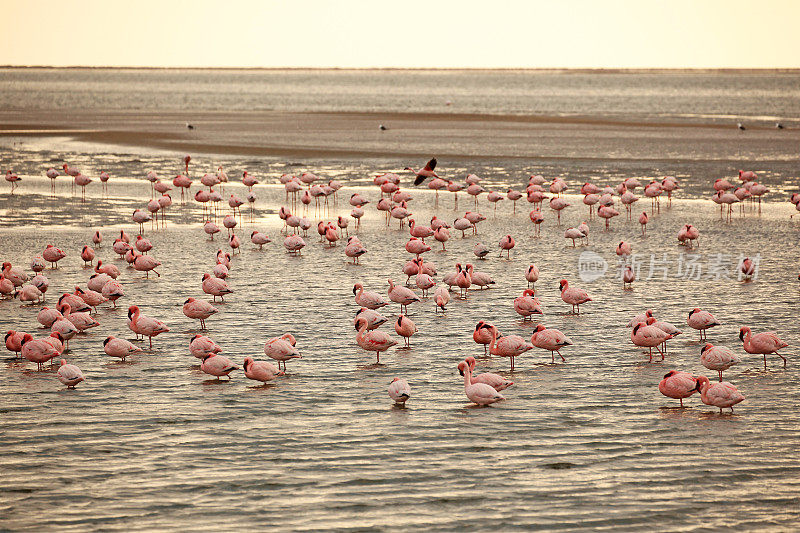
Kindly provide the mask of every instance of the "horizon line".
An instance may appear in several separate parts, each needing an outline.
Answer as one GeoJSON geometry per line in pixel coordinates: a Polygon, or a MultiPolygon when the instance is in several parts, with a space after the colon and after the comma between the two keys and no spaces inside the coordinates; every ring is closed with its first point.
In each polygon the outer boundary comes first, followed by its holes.
{"type": "Polygon", "coordinates": [[[331,67],[285,66],[258,67],[248,66],[126,66],[104,65],[0,65],[0,69],[32,69],[97,70],[207,70],[234,71],[283,71],[288,70],[337,71],[529,71],[554,72],[622,73],[663,72],[731,72],[744,73],[751,72],[755,73],[768,71],[780,73],[800,73],[800,67],[331,67]]]}

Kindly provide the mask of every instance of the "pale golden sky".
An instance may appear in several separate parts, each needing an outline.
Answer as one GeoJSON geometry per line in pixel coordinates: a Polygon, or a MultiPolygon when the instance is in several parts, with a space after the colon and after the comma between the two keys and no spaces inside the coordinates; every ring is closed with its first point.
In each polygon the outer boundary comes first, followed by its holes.
{"type": "Polygon", "coordinates": [[[252,67],[364,67],[607,68],[800,67],[800,0],[637,0],[461,1],[413,0],[391,1],[231,0],[199,1],[143,0],[121,1],[111,0],[0,0],[0,17],[4,22],[0,37],[0,65],[34,65],[252,67]]]}

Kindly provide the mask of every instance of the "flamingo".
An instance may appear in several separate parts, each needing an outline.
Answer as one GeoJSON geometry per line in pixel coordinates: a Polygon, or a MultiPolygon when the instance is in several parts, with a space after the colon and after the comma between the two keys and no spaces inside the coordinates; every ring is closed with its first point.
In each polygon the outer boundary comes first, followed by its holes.
{"type": "Polygon", "coordinates": [[[515,240],[509,235],[505,235],[507,236],[502,237],[499,242],[499,246],[501,250],[501,255],[504,249],[507,253],[507,259],[511,260],[510,259],[510,252],[515,246],[515,240]]]}
{"type": "Polygon", "coordinates": [[[404,338],[406,347],[410,347],[410,337],[419,330],[417,328],[412,320],[405,315],[401,313],[394,325],[395,330],[397,334],[404,338]]]}
{"type": "Polygon", "coordinates": [[[518,335],[511,335],[499,337],[499,332],[497,328],[492,325],[491,330],[492,339],[489,348],[489,354],[504,357],[509,357],[511,361],[511,371],[514,371],[514,358],[534,348],[534,346],[518,335]]]}
{"type": "Polygon", "coordinates": [[[160,334],[171,331],[164,323],[160,321],[142,314],[138,306],[129,306],[128,313],[128,317],[130,321],[130,326],[133,331],[138,334],[149,338],[150,348],[152,351],[152,338],[160,334]]]}
{"type": "Polygon", "coordinates": [[[482,320],[477,323],[473,332],[473,340],[478,344],[484,345],[484,355],[488,355],[488,347],[492,341],[492,330],[494,326],[482,320]]]}
{"type": "Polygon", "coordinates": [[[665,396],[675,399],[679,399],[681,408],[683,408],[683,399],[689,397],[696,392],[696,387],[697,383],[695,378],[692,374],[685,372],[673,370],[665,374],[658,387],[660,392],[665,396]]]}
{"type": "Polygon", "coordinates": [[[554,354],[558,353],[563,362],[567,361],[560,352],[560,349],[573,343],[570,339],[559,330],[554,328],[547,328],[543,325],[539,324],[531,337],[531,344],[535,347],[551,351],[551,363],[555,364],[554,354]]]}
{"type": "Polygon", "coordinates": [[[696,388],[701,394],[701,400],[704,404],[714,406],[720,408],[721,415],[723,408],[730,408],[733,414],[733,406],[739,403],[746,398],[741,394],[735,386],[728,382],[711,383],[709,379],[705,376],[698,376],[696,388]]]}
{"type": "Polygon", "coordinates": [[[201,329],[206,329],[205,322],[210,316],[218,312],[219,310],[206,301],[197,299],[190,297],[184,303],[182,310],[185,316],[192,319],[200,319],[201,329]]]}
{"type": "Polygon", "coordinates": [[[70,388],[74,389],[77,384],[85,380],[85,378],[77,365],[68,364],[66,360],[62,359],[57,373],[57,376],[60,382],[70,388]]]}
{"type": "Polygon", "coordinates": [[[190,354],[196,358],[201,359],[209,353],[219,353],[223,350],[213,340],[206,336],[197,334],[190,340],[189,348],[190,354]]]}
{"type": "Polygon", "coordinates": [[[780,339],[775,332],[764,332],[753,335],[749,327],[745,326],[740,328],[739,338],[743,341],[743,346],[746,352],[752,354],[763,354],[765,370],[767,368],[766,355],[773,353],[777,355],[783,359],[784,367],[787,365],[787,359],[776,351],[789,345],[780,339]]]}
{"type": "Polygon", "coordinates": [[[434,171],[437,164],[436,158],[431,158],[428,162],[422,169],[416,170],[410,167],[405,167],[404,170],[408,170],[412,172],[415,176],[414,186],[418,186],[427,178],[440,178],[434,171]]]}
{"type": "Polygon", "coordinates": [[[521,296],[514,299],[513,304],[515,311],[523,317],[523,320],[529,320],[533,314],[543,314],[538,299],[534,297],[535,292],[531,289],[526,289],[521,296]]]}
{"type": "Polygon", "coordinates": [[[444,313],[446,306],[450,300],[449,293],[447,289],[443,287],[437,287],[437,288],[434,294],[434,301],[436,305],[435,311],[437,314],[440,309],[444,313]]]}
{"type": "Polygon", "coordinates": [[[702,341],[706,339],[706,334],[705,330],[720,324],[710,312],[702,310],[698,308],[695,308],[688,313],[687,324],[692,328],[700,331],[700,340],[702,341]]]}
{"type": "Polygon", "coordinates": [[[649,223],[649,218],[646,212],[642,212],[642,213],[639,218],[639,222],[641,226],[642,232],[642,236],[646,236],[646,228],[648,221],[649,223]]]}
{"type": "Polygon", "coordinates": [[[535,264],[530,264],[527,270],[526,269],[525,277],[528,283],[528,287],[533,286],[535,289],[535,282],[538,281],[539,275],[539,270],[535,264]]]}
{"type": "MultiPolygon", "coordinates": [[[[514,384],[513,382],[500,375],[492,373],[484,373],[471,376],[471,384],[484,383],[490,386],[499,392],[506,389],[514,384]]],[[[469,366],[471,372],[474,372],[477,363],[475,357],[469,356],[464,360],[469,366]]]]}
{"type": "Polygon", "coordinates": [[[572,305],[572,314],[580,314],[580,304],[583,304],[592,300],[584,290],[572,287],[569,287],[569,282],[563,278],[560,282],[559,289],[561,293],[561,299],[566,303],[572,305]]]}
{"type": "Polygon", "coordinates": [[[715,346],[707,342],[701,350],[701,364],[708,369],[718,371],[719,377],[719,381],[722,382],[722,373],[723,371],[740,362],[740,358],[733,353],[730,349],[720,346],[715,346]]]}
{"type": "Polygon", "coordinates": [[[18,175],[10,170],[8,170],[5,176],[5,180],[11,184],[11,194],[14,195],[14,190],[18,187],[18,183],[21,179],[18,175]]]}
{"type": "Polygon", "coordinates": [[[663,362],[664,358],[664,352],[658,347],[673,336],[654,326],[655,319],[651,318],[645,323],[639,323],[635,325],[631,333],[631,340],[634,345],[641,347],[645,347],[649,348],[649,352],[650,362],[652,362],[652,348],[655,347],[660,354],[663,362]]]}
{"type": "Polygon", "coordinates": [[[470,401],[481,406],[486,406],[506,399],[505,397],[492,387],[484,383],[472,383],[472,379],[470,366],[466,361],[462,361],[458,366],[459,373],[464,377],[464,382],[465,394],[470,401]]]}
{"type": "Polygon", "coordinates": [[[107,355],[121,359],[123,362],[130,355],[137,353],[141,353],[142,349],[136,346],[130,342],[124,339],[113,337],[115,336],[109,336],[103,341],[104,351],[107,355]]]}
{"type": "Polygon", "coordinates": [[[353,288],[353,293],[355,296],[355,302],[360,306],[370,309],[375,310],[387,305],[389,304],[378,293],[370,291],[365,291],[363,285],[360,283],[356,283],[353,288]]]}
{"type": "Polygon", "coordinates": [[[388,291],[389,299],[394,302],[400,304],[401,308],[401,313],[407,313],[407,306],[412,303],[420,301],[420,298],[411,290],[405,287],[395,285],[392,279],[388,279],[389,287],[388,291]]]}
{"type": "Polygon", "coordinates": [[[361,348],[369,352],[376,352],[376,364],[380,364],[380,352],[385,351],[398,343],[389,336],[389,335],[381,331],[367,331],[367,320],[360,318],[356,320],[355,329],[357,330],[356,341],[361,348]]]}
{"type": "Polygon", "coordinates": [[[356,312],[353,324],[356,325],[356,321],[360,318],[367,320],[368,323],[367,330],[373,330],[378,328],[389,320],[389,319],[377,311],[363,307],[362,307],[356,312]]]}
{"type": "Polygon", "coordinates": [[[284,373],[286,370],[286,361],[293,359],[303,358],[296,346],[296,341],[293,335],[286,333],[281,336],[272,338],[266,341],[264,348],[264,354],[278,362],[279,371],[282,363],[284,373]]]}
{"type": "Polygon", "coordinates": [[[406,379],[394,378],[388,388],[388,394],[393,401],[398,405],[405,406],[405,403],[410,399],[411,393],[411,389],[406,379]]]}
{"type": "Polygon", "coordinates": [[[265,383],[274,379],[278,376],[284,375],[284,372],[280,371],[276,366],[271,363],[264,361],[256,361],[251,357],[245,357],[243,366],[245,375],[248,379],[265,383]]]}
{"type": "Polygon", "coordinates": [[[229,375],[232,371],[240,369],[240,367],[236,366],[229,358],[215,353],[209,353],[202,358],[202,362],[200,368],[203,372],[216,377],[218,381],[220,377],[225,376],[230,379],[229,375]]]}
{"type": "Polygon", "coordinates": [[[25,333],[20,341],[22,357],[37,364],[38,370],[43,370],[43,364],[48,361],[60,355],[60,352],[54,348],[52,344],[43,339],[35,339],[29,334],[25,333]]]}

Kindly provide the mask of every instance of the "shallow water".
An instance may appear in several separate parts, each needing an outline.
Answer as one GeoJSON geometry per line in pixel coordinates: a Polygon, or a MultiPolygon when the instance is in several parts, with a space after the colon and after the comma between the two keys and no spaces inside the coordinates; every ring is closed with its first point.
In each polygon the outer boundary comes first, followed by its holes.
{"type": "MultiPolygon", "coordinates": [[[[277,208],[285,203],[282,187],[259,185],[253,223],[243,205],[242,252],[233,259],[229,282],[234,291],[208,321],[209,333],[239,365],[247,355],[262,359],[265,339],[292,331],[305,358],[289,362],[289,374],[262,388],[235,371],[231,382],[219,382],[200,372],[187,344],[200,325],[186,318],[179,307],[188,296],[203,297],[199,278],[213,266],[216,249],[227,248],[220,234],[211,242],[201,230],[201,211],[194,205],[173,205],[166,230],[147,230],[162,277],[146,279],[117,260],[109,246],[120,227],[135,235],[129,214],[149,198],[149,183],[131,178],[152,167],[167,175],[177,166],[177,155],[4,153],[28,166],[20,192],[0,195],[0,239],[3,259],[24,267],[51,242],[69,253],[57,269],[44,271],[51,283],[46,304],[85,281],[92,271],[81,267],[80,249],[98,228],[106,239],[97,256],[120,266],[126,294],[116,311],[103,304],[96,317],[102,326],[72,340],[67,359],[81,367],[88,379],[74,391],[65,390],[53,373],[3,356],[0,378],[3,445],[0,522],[3,528],[83,530],[280,528],[353,530],[410,528],[415,530],[608,529],[792,529],[800,516],[798,407],[800,374],[794,349],[800,339],[796,249],[798,225],[782,193],[792,187],[790,170],[764,174],[773,200],[725,224],[714,204],[701,199],[714,177],[696,170],[670,208],[664,201],[642,238],[638,222],[617,217],[607,233],[597,219],[591,221],[590,246],[574,248],[563,237],[564,229],[588,217],[580,198],[571,195],[560,226],[547,206],[540,239],[534,239],[526,202],[500,202],[496,214],[483,196],[478,209],[488,216],[477,236],[464,239],[454,229],[445,253],[436,242],[425,258],[436,263],[440,278],[458,262],[471,262],[495,278],[494,288],[451,301],[444,316],[435,316],[431,298],[410,307],[419,330],[408,349],[393,348],[381,357],[382,366],[355,344],[353,283],[385,294],[389,277],[402,282],[407,230],[388,228],[375,208],[377,189],[363,185],[379,167],[396,168],[396,161],[307,163],[323,175],[347,180],[338,202],[323,218],[350,214],[345,199],[356,190],[372,199],[358,234],[368,251],[357,267],[348,263],[342,247],[322,247],[313,228],[301,257],[289,257],[282,246],[277,208]],[[532,261],[542,271],[536,290],[545,312],[541,323],[563,330],[576,345],[563,351],[568,363],[549,365],[548,353],[535,349],[518,358],[512,375],[507,359],[479,359],[479,369],[508,375],[516,384],[504,393],[509,400],[487,409],[469,406],[455,365],[466,356],[483,354],[470,335],[477,320],[489,320],[505,333],[529,336],[535,324],[520,321],[511,302],[526,286],[524,271],[532,261]],[[730,415],[704,405],[694,395],[683,410],[657,391],[658,381],[671,368],[712,375],[699,364],[699,337],[684,321],[694,306],[710,310],[723,325],[709,331],[709,342],[730,347],[744,360],[724,374],[748,397],[730,415]],[[125,309],[134,303],[172,329],[154,339],[154,349],[121,364],[104,355],[101,342],[108,334],[130,338],[125,309]],[[647,307],[685,331],[671,345],[666,361],[652,362],[631,344],[626,322],[647,307]],[[79,165],[113,169],[108,200],[93,182],[86,204],[71,196],[66,180],[57,181],[58,197],[48,197],[49,180],[37,176],[61,157],[79,165]],[[740,325],[776,332],[790,344],[788,369],[743,353],[737,332],[740,325]],[[631,291],[612,277],[617,263],[614,248],[620,240],[629,240],[643,265],[631,291]],[[562,277],[587,290],[594,301],[573,317],[556,290],[562,277]],[[579,280],[578,257],[592,249],[609,263],[608,275],[592,283],[579,280]],[[476,241],[494,246],[507,233],[518,242],[510,261],[493,253],[483,262],[471,255],[476,241]],[[406,409],[395,408],[385,392],[393,376],[408,379],[413,393],[406,409]],[[760,256],[758,280],[748,284],[736,280],[735,267],[740,255],[760,256]],[[687,222],[701,229],[700,248],[689,251],[677,246],[674,234],[687,222]],[[678,277],[680,253],[697,253],[703,269],[699,280],[678,277]],[[267,232],[274,241],[259,252],[246,238],[254,228],[267,232]],[[648,278],[651,258],[664,259],[668,279],[648,278]],[[716,262],[732,279],[708,277],[708,269],[716,262]]],[[[427,222],[433,214],[450,221],[473,206],[463,193],[454,212],[452,195],[413,190],[415,219],[427,222]]],[[[35,319],[38,308],[0,301],[0,328],[43,333],[35,319]]],[[[487,162],[475,169],[492,183],[521,184],[529,171],[517,162],[487,162]]],[[[265,176],[278,176],[286,161],[217,158],[233,177],[242,168],[256,168],[265,176]]],[[[628,170],[610,168],[597,183],[615,183],[628,170]]],[[[584,178],[570,166],[570,183],[576,187],[584,178]]],[[[211,168],[211,158],[199,156],[197,169],[211,168]]],[[[393,303],[384,312],[391,320],[400,310],[393,303]]],[[[240,184],[225,187],[243,196],[240,184]]],[[[635,212],[651,208],[643,199],[635,212]]]]}
{"type": "Polygon", "coordinates": [[[332,111],[429,113],[433,112],[523,115],[594,116],[649,120],[675,120],[734,124],[738,121],[771,126],[778,120],[795,127],[800,121],[800,74],[796,71],[725,72],[721,71],[603,72],[515,70],[499,71],[465,70],[291,70],[114,69],[0,69],[0,109],[12,110],[67,109],[88,112],[106,110],[161,111],[332,111]]]}

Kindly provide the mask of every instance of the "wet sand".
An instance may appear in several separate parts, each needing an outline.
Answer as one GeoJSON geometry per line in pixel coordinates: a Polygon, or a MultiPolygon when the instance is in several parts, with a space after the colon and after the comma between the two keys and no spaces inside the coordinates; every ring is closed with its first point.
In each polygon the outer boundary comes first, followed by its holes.
{"type": "Polygon", "coordinates": [[[588,116],[537,116],[457,114],[314,112],[256,112],[146,113],[115,111],[102,112],[2,111],[0,115],[0,138],[22,140],[33,137],[70,137],[77,141],[103,145],[132,146],[181,152],[250,156],[304,158],[374,158],[378,157],[423,158],[435,155],[441,159],[463,160],[492,158],[542,160],[671,160],[784,162],[793,158],[800,135],[800,130],[782,130],[753,126],[743,133],[731,125],[685,121],[630,121],[588,116]],[[191,123],[196,129],[189,130],[185,123],[191,123]],[[386,131],[378,130],[381,123],[387,127],[386,131]]]}

